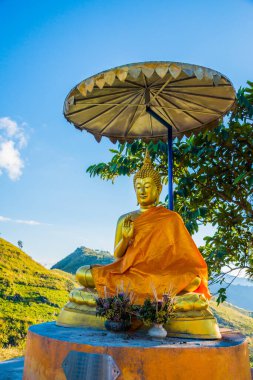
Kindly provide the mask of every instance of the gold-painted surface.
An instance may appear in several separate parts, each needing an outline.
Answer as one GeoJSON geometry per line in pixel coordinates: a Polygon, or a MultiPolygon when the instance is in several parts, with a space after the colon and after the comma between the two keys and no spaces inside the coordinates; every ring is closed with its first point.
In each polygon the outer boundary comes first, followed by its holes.
{"type": "Polygon", "coordinates": [[[180,319],[186,319],[190,318],[199,319],[208,319],[213,318],[213,315],[210,309],[202,309],[204,310],[199,310],[181,311],[175,311],[173,315],[173,318],[180,319]]]}
{"type": "Polygon", "coordinates": [[[83,304],[81,305],[74,302],[68,302],[61,311],[58,317],[56,324],[60,326],[71,327],[96,327],[104,329],[104,319],[96,317],[96,307],[91,305],[87,305],[83,304]]]}
{"type": "Polygon", "coordinates": [[[94,281],[92,275],[91,269],[89,265],[87,265],[79,268],[76,273],[76,279],[79,283],[85,287],[90,288],[94,288],[95,286],[94,281]]]}
{"type": "Polygon", "coordinates": [[[147,149],[145,156],[143,164],[140,170],[135,173],[134,180],[134,186],[138,205],[140,205],[140,209],[121,216],[118,221],[115,234],[114,255],[117,258],[121,258],[125,254],[128,247],[133,242],[134,234],[134,220],[142,213],[157,205],[159,202],[159,198],[162,188],[160,175],[158,171],[154,169],[147,149]]]}
{"type": "MultiPolygon", "coordinates": [[[[119,260],[107,266],[92,269],[92,273],[99,295],[103,298],[105,286],[113,295],[121,282],[135,294],[135,303],[143,303],[146,298],[154,296],[151,288],[155,288],[160,299],[165,289],[171,290],[173,295],[189,293],[196,290],[210,298],[207,286],[207,267],[205,262],[185,227],[183,222],[179,215],[160,206],[156,207],[159,199],[160,192],[162,188],[159,174],[153,167],[147,151],[142,168],[134,176],[134,185],[137,199],[140,209],[124,215],[119,218],[116,229],[115,238],[115,247],[114,256],[119,260]],[[160,269],[158,271],[154,270],[154,266],[160,269]],[[165,234],[160,234],[162,229],[165,234]]],[[[185,310],[202,309],[204,300],[200,298],[194,301],[196,305],[192,307],[192,300],[186,301],[185,310]]]]}
{"type": "Polygon", "coordinates": [[[140,210],[137,210],[132,212],[122,215],[118,220],[116,228],[114,246],[114,255],[117,259],[118,258],[122,257],[125,253],[131,241],[131,236],[133,236],[133,227],[132,222],[139,216],[141,212],[140,210]],[[124,240],[123,238],[124,235],[124,240]]]}
{"type": "Polygon", "coordinates": [[[65,310],[73,311],[79,313],[90,314],[95,315],[96,313],[96,307],[92,305],[88,305],[82,304],[84,305],[77,304],[73,302],[68,302],[64,307],[65,310]]]}
{"type": "Polygon", "coordinates": [[[189,292],[193,292],[199,287],[201,283],[201,279],[199,277],[195,277],[190,283],[190,284],[185,287],[184,290],[184,291],[189,292]]]}
{"type": "MultiPolygon", "coordinates": [[[[100,317],[96,317],[96,306],[89,306],[84,304],[80,305],[73,302],[68,302],[61,311],[56,324],[60,326],[69,327],[96,327],[104,329],[104,323],[105,319],[100,317]]],[[[138,330],[139,329],[144,328],[146,329],[141,321],[134,317],[132,319],[130,331],[138,330]]]]}
{"type": "Polygon", "coordinates": [[[168,333],[168,336],[175,337],[189,338],[198,339],[221,339],[221,335],[216,319],[210,316],[205,318],[193,318],[187,317],[177,318],[171,319],[169,323],[167,323],[165,327],[168,333]]]}
{"type": "Polygon", "coordinates": [[[80,305],[96,306],[96,301],[95,296],[96,298],[96,293],[89,291],[88,291],[84,288],[82,289],[73,289],[70,293],[69,297],[69,301],[77,304],[80,305]]]}
{"type": "Polygon", "coordinates": [[[186,293],[186,294],[175,297],[175,299],[174,310],[183,312],[186,311],[199,310],[203,310],[208,308],[208,302],[204,295],[203,294],[193,293],[186,293]]]}
{"type": "MultiPolygon", "coordinates": [[[[195,339],[220,339],[220,332],[216,320],[211,314],[210,310],[201,310],[203,311],[193,310],[194,311],[176,312],[170,322],[165,326],[169,336],[194,338],[195,339]]],[[[104,328],[104,319],[96,317],[96,308],[86,305],[78,305],[70,301],[61,311],[57,321],[57,325],[68,327],[95,327],[104,328]]],[[[131,330],[140,329],[147,329],[139,321],[135,320],[131,330]]]]}
{"type": "MultiPolygon", "coordinates": [[[[158,228],[158,237],[161,241],[160,225],[162,219],[172,218],[169,225],[170,230],[174,231],[170,237],[171,241],[175,241],[175,250],[179,256],[183,249],[184,256],[176,260],[172,271],[170,259],[164,266],[164,260],[168,260],[165,255],[161,256],[161,270],[151,277],[156,291],[161,284],[161,276],[167,275],[166,265],[170,268],[168,283],[169,287],[171,280],[180,289],[179,293],[175,298],[174,317],[170,324],[171,333],[186,334],[187,324],[188,326],[187,334],[213,338],[219,336],[218,329],[216,322],[208,308],[208,302],[205,296],[210,297],[207,287],[207,269],[204,261],[185,228],[180,217],[176,216],[177,214],[160,207],[155,207],[158,202],[161,189],[162,189],[160,177],[154,169],[147,152],[141,170],[134,176],[134,183],[137,199],[140,209],[122,216],[118,222],[115,237],[115,250],[114,255],[118,258],[122,258],[135,242],[136,234],[135,218],[147,215],[152,215],[147,218],[158,218],[154,228],[158,228]],[[187,267],[187,254],[192,259],[187,267]],[[192,293],[197,289],[201,289],[201,293],[192,293]],[[156,210],[159,210],[159,216],[156,216],[156,210]],[[198,275],[199,267],[202,268],[198,275]]],[[[128,269],[122,271],[123,260],[100,268],[85,266],[78,269],[76,273],[77,281],[85,287],[72,290],[69,297],[69,303],[64,307],[57,322],[62,325],[78,326],[87,324],[91,317],[95,317],[96,296],[95,283],[93,276],[97,272],[112,273],[102,287],[103,295],[96,279],[97,288],[104,297],[105,286],[113,294],[110,288],[110,282],[114,273],[125,275],[128,269]],[[120,263],[120,271],[118,265],[120,263]]],[[[133,281],[136,288],[132,286],[130,290],[134,292],[135,298],[144,292],[147,299],[148,284],[142,280],[142,285],[133,281]]],[[[144,270],[142,275],[148,277],[148,273],[153,273],[153,267],[143,261],[144,270]]],[[[142,236],[150,234],[150,227],[142,223],[141,227],[142,236]]],[[[166,242],[159,241],[160,249],[166,246],[166,242]]],[[[160,254],[155,245],[154,250],[150,254],[160,254]]],[[[148,249],[151,243],[149,239],[143,250],[148,249]]],[[[130,263],[135,252],[131,251],[130,263]]],[[[144,300],[142,294],[137,303],[144,300]]],[[[138,271],[141,271],[140,261],[138,263],[138,271]]],[[[163,224],[163,228],[168,227],[163,224]]],[[[90,322],[94,325],[94,321],[90,322]]]]}
{"type": "Polygon", "coordinates": [[[141,168],[140,170],[135,173],[133,180],[135,189],[136,189],[136,183],[137,179],[141,179],[152,178],[155,184],[158,191],[161,190],[162,185],[161,182],[161,177],[160,173],[156,170],[155,170],[153,165],[151,161],[148,149],[147,148],[146,152],[142,167],[141,168]]]}
{"type": "MultiPolygon", "coordinates": [[[[104,320],[105,319],[96,317],[96,313],[94,309],[80,310],[77,308],[66,308],[67,304],[61,311],[59,315],[56,323],[58,326],[71,327],[96,327],[102,329],[104,329],[104,320]]],[[[86,305],[81,305],[84,306],[86,305]]]]}
{"type": "Polygon", "coordinates": [[[221,119],[231,108],[235,101],[235,91],[231,82],[225,76],[214,70],[200,66],[175,62],[147,62],[145,63],[136,63],[114,68],[86,79],[73,88],[68,95],[64,104],[64,114],[68,121],[74,124],[77,129],[86,130],[94,135],[95,139],[99,142],[103,136],[109,137],[112,142],[131,142],[138,138],[142,138],[145,142],[162,140],[167,141],[168,134],[167,129],[163,124],[147,112],[148,106],[172,127],[173,138],[187,136],[198,133],[200,131],[218,126],[221,119]]]}
{"type": "Polygon", "coordinates": [[[138,204],[140,205],[140,210],[132,212],[128,214],[122,216],[119,220],[117,224],[115,238],[115,245],[114,256],[117,258],[121,258],[126,252],[128,247],[133,243],[134,235],[134,220],[142,213],[157,205],[159,201],[159,197],[163,186],[160,186],[158,189],[154,177],[150,171],[149,175],[151,176],[144,178],[139,178],[139,177],[135,179],[135,190],[138,204]]]}

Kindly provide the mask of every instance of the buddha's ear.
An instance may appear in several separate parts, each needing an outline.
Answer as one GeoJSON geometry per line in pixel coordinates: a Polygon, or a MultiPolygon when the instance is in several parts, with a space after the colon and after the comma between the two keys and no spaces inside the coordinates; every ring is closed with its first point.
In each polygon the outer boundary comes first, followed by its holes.
{"type": "Polygon", "coordinates": [[[162,186],[160,186],[157,190],[157,198],[155,204],[156,202],[156,206],[159,202],[159,200],[162,189],[162,186]]]}

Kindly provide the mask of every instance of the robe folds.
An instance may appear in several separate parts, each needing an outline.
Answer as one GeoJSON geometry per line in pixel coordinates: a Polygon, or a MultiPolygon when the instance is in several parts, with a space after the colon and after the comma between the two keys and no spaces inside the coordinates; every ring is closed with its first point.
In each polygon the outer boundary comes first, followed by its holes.
{"type": "Polygon", "coordinates": [[[161,206],[153,207],[143,213],[134,220],[134,238],[132,244],[128,247],[124,256],[113,263],[105,266],[97,267],[92,268],[92,272],[96,288],[100,297],[105,297],[105,288],[110,295],[114,295],[123,288],[124,290],[133,291],[135,297],[134,304],[142,304],[146,298],[154,298],[153,288],[155,288],[158,298],[161,299],[164,293],[169,292],[175,295],[181,291],[197,276],[201,278],[201,283],[199,287],[195,292],[204,294],[209,300],[210,296],[207,285],[208,277],[207,265],[185,226],[181,217],[175,212],[169,210],[161,206]]]}

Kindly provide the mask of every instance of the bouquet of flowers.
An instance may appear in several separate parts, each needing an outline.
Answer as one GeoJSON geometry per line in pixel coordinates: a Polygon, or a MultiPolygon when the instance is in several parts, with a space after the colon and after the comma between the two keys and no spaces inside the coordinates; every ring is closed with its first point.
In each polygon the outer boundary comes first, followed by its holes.
{"type": "Polygon", "coordinates": [[[106,287],[105,290],[105,298],[100,297],[96,298],[96,315],[102,317],[106,318],[105,325],[106,329],[117,332],[118,331],[124,331],[129,329],[131,325],[132,305],[134,297],[132,292],[128,293],[123,291],[117,292],[117,295],[111,296],[107,294],[106,287]]]}
{"type": "Polygon", "coordinates": [[[173,307],[170,301],[170,299],[167,301],[164,300],[160,301],[151,301],[150,299],[146,299],[143,305],[139,307],[139,311],[138,315],[139,319],[141,319],[146,326],[149,326],[153,324],[162,325],[166,324],[172,317],[173,313],[173,307]]]}
{"type": "Polygon", "coordinates": [[[129,295],[122,292],[112,297],[100,298],[102,297],[96,298],[96,315],[107,319],[113,321],[117,322],[124,321],[131,321],[131,301],[129,295]]]}
{"type": "Polygon", "coordinates": [[[156,299],[154,300],[146,299],[143,305],[138,307],[137,314],[138,318],[142,320],[145,325],[149,326],[153,324],[159,325],[163,325],[167,323],[173,317],[174,303],[174,299],[168,294],[164,294],[161,300],[156,299]]]}

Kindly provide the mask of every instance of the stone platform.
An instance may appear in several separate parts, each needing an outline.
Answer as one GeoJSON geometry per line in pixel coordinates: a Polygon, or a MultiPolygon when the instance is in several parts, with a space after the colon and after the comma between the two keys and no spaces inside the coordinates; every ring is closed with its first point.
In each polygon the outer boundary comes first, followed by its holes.
{"type": "MultiPolygon", "coordinates": [[[[249,360],[248,347],[245,337],[239,333],[226,330],[222,330],[222,340],[195,340],[179,338],[166,338],[162,340],[152,339],[148,337],[145,331],[140,331],[132,333],[113,333],[97,328],[67,328],[56,326],[54,322],[31,326],[28,333],[27,345],[23,380],[67,380],[61,365],[71,351],[98,354],[106,354],[112,357],[120,372],[116,380],[195,380],[199,379],[212,380],[251,380],[249,360]]],[[[104,380],[103,376],[98,378],[86,376],[85,380],[104,380]]]]}
{"type": "Polygon", "coordinates": [[[22,377],[24,365],[24,357],[19,357],[14,359],[13,359],[2,362],[0,362],[0,380],[22,380],[22,377]]]}

